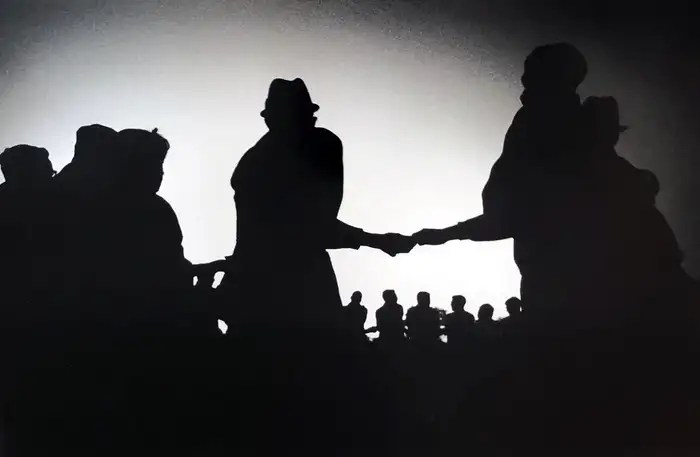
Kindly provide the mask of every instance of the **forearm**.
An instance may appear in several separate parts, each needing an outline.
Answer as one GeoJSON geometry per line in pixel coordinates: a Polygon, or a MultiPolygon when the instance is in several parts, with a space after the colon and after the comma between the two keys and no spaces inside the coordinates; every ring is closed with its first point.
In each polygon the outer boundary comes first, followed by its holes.
{"type": "Polygon", "coordinates": [[[341,221],[337,221],[336,229],[329,241],[327,248],[330,249],[344,249],[342,248],[358,249],[363,246],[372,247],[378,246],[381,235],[366,232],[359,228],[350,225],[341,221]]]}
{"type": "Polygon", "coordinates": [[[493,241],[506,239],[512,237],[512,233],[502,219],[483,214],[476,217],[460,223],[450,228],[455,233],[455,239],[468,239],[472,241],[493,241]]]}
{"type": "Polygon", "coordinates": [[[490,241],[505,239],[510,237],[511,235],[497,219],[483,215],[476,217],[442,229],[430,229],[423,232],[429,235],[428,244],[440,244],[455,240],[490,241]]]}

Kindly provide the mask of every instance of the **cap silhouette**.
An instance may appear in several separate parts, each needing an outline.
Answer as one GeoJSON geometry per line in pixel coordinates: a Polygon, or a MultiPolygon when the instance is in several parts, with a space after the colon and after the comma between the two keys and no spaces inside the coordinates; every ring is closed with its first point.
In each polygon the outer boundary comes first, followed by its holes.
{"type": "Polygon", "coordinates": [[[55,172],[50,163],[48,150],[44,148],[24,144],[20,144],[6,149],[0,155],[0,165],[7,180],[13,175],[27,172],[43,170],[45,168],[49,167],[54,174],[55,172]]]}
{"type": "Polygon", "coordinates": [[[124,129],[119,132],[120,144],[130,158],[141,161],[148,160],[164,161],[170,147],[169,142],[158,133],[158,129],[154,129],[150,131],[142,129],[124,129]]]}
{"type": "Polygon", "coordinates": [[[118,132],[113,129],[99,124],[93,124],[80,127],[76,134],[75,158],[79,160],[83,160],[88,156],[103,152],[112,148],[118,132]]]}
{"type": "Polygon", "coordinates": [[[318,105],[312,102],[309,92],[303,80],[299,78],[290,81],[280,78],[276,78],[271,82],[265,104],[265,109],[259,114],[263,117],[275,112],[298,112],[311,114],[315,112],[319,109],[318,105]]]}

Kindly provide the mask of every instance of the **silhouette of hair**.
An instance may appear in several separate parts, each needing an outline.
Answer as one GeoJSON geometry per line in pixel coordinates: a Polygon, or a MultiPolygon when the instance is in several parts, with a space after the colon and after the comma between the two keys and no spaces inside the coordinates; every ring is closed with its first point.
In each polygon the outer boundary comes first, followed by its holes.
{"type": "Polygon", "coordinates": [[[516,297],[512,297],[508,299],[507,299],[505,303],[508,313],[511,314],[519,312],[521,309],[521,300],[516,297]]]}
{"type": "Polygon", "coordinates": [[[462,295],[454,295],[452,298],[452,304],[456,305],[462,308],[466,305],[466,298],[462,295]]]}
{"type": "Polygon", "coordinates": [[[586,60],[582,53],[570,43],[560,42],[537,47],[527,57],[525,63],[525,71],[522,79],[523,87],[528,88],[536,87],[541,88],[575,90],[586,77],[588,69],[586,60]]]}
{"type": "Polygon", "coordinates": [[[494,312],[494,308],[489,304],[484,304],[479,308],[478,315],[478,319],[481,320],[491,320],[492,317],[494,312]]]}
{"type": "Polygon", "coordinates": [[[362,294],[360,291],[356,291],[352,293],[351,299],[354,301],[358,301],[362,299],[362,294]]]}
{"type": "Polygon", "coordinates": [[[385,302],[392,302],[397,300],[397,296],[394,290],[390,289],[383,291],[382,296],[385,302]]]}
{"type": "Polygon", "coordinates": [[[430,295],[428,292],[422,291],[417,294],[417,300],[418,304],[429,304],[430,302],[430,295]]]}

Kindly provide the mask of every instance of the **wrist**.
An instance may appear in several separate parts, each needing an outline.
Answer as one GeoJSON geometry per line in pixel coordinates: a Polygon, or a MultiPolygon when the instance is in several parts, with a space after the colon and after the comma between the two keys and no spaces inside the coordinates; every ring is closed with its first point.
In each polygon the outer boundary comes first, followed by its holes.
{"type": "Polygon", "coordinates": [[[383,237],[383,235],[373,233],[365,232],[363,231],[362,241],[361,245],[373,248],[377,248],[380,244],[383,237]]]}
{"type": "Polygon", "coordinates": [[[469,220],[464,222],[461,222],[452,227],[449,231],[450,239],[468,240],[471,239],[472,233],[472,225],[469,220]]]}

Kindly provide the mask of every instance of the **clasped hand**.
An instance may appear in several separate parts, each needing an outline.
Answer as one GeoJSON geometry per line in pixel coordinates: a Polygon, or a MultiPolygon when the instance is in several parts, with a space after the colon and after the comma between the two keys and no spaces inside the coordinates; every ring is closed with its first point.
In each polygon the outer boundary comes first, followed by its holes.
{"type": "Polygon", "coordinates": [[[413,234],[411,237],[417,245],[437,245],[442,244],[448,241],[448,239],[445,234],[444,230],[438,229],[423,229],[413,234]]]}
{"type": "Polygon", "coordinates": [[[375,244],[374,247],[381,250],[392,257],[398,254],[410,252],[416,244],[412,237],[396,233],[388,233],[383,235],[379,235],[375,244]]]}
{"type": "Polygon", "coordinates": [[[384,235],[380,235],[374,247],[380,249],[392,257],[402,253],[408,253],[417,245],[439,245],[449,241],[449,237],[444,230],[438,229],[423,229],[410,236],[403,235],[396,233],[389,233],[384,235]]]}

